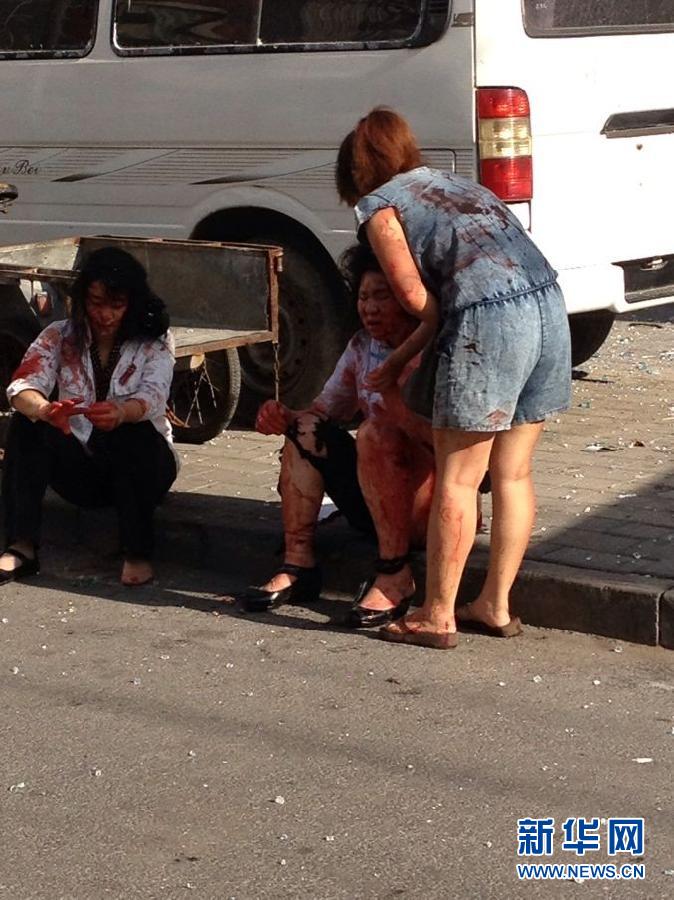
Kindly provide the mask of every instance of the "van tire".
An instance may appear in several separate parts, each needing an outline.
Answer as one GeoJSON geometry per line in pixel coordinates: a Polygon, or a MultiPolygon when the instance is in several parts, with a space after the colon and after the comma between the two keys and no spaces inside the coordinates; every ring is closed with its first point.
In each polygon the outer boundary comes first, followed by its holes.
{"type": "MultiPolygon", "coordinates": [[[[354,329],[342,283],[317,260],[283,237],[271,234],[247,236],[249,242],[283,246],[283,269],[279,276],[279,339],[280,401],[292,409],[304,409],[320,392],[354,329]]],[[[237,417],[243,424],[252,424],[261,402],[274,395],[274,347],[270,342],[240,348],[243,386],[237,417]]]]}
{"type": "Polygon", "coordinates": [[[598,310],[589,312],[569,315],[569,323],[571,334],[572,364],[574,368],[588,360],[597,352],[609,335],[615,319],[615,313],[605,310],[598,310]]]}

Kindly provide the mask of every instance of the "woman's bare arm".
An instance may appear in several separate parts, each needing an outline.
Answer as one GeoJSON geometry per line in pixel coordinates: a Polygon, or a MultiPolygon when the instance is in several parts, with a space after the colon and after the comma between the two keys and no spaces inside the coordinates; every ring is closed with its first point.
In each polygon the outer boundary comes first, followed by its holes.
{"type": "Polygon", "coordinates": [[[33,421],[40,419],[42,414],[44,414],[51,405],[41,392],[30,389],[26,389],[15,395],[11,402],[12,407],[20,413],[33,421]]]}
{"type": "Polygon", "coordinates": [[[426,289],[409,246],[402,226],[393,208],[386,208],[375,213],[366,225],[366,233],[372,249],[394,294],[404,308],[412,315],[424,322],[428,322],[436,326],[438,317],[437,300],[426,289]]]}
{"type": "Polygon", "coordinates": [[[439,317],[438,301],[425,287],[411,252],[401,224],[393,208],[386,208],[375,213],[366,226],[366,231],[371,247],[394,294],[405,310],[420,320],[420,324],[402,344],[392,352],[384,364],[369,375],[367,382],[371,389],[380,390],[394,384],[407,363],[425,347],[436,333],[439,317]]]}

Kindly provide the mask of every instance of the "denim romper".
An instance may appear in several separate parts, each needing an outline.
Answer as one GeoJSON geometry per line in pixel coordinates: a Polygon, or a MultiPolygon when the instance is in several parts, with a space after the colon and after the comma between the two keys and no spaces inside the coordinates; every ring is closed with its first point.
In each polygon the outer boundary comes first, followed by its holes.
{"type": "Polygon", "coordinates": [[[569,406],[571,390],[570,338],[565,304],[555,272],[508,207],[487,189],[464,177],[423,167],[397,176],[360,200],[354,209],[360,240],[366,240],[364,226],[379,209],[395,208],[425,286],[440,302],[440,326],[435,345],[438,359],[433,408],[433,427],[492,432],[509,429],[513,425],[539,421],[569,406]]]}

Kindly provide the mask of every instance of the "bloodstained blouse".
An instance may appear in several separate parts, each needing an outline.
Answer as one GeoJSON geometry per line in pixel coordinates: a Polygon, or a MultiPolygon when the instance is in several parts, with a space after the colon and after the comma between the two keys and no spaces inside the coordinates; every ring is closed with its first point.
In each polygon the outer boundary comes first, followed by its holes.
{"type": "MultiPolygon", "coordinates": [[[[48,399],[57,387],[59,400],[82,398],[82,406],[89,406],[96,402],[94,375],[91,359],[89,337],[83,354],[77,349],[71,322],[67,320],[53,323],[45,328],[27,350],[7,389],[9,402],[22,391],[35,390],[48,399]]],[[[131,339],[122,344],[119,360],[112,374],[107,399],[120,402],[131,399],[140,401],[144,408],[143,420],[150,421],[168,442],[172,444],[172,431],[166,413],[175,357],[173,336],[168,331],[164,337],[149,340],[131,339]]],[[[86,444],[93,430],[92,424],[81,414],[70,419],[72,432],[82,444],[86,444]]]]}
{"type": "Polygon", "coordinates": [[[360,200],[354,210],[360,239],[365,239],[364,226],[380,209],[393,208],[401,221],[410,249],[425,285],[440,301],[442,318],[445,323],[452,314],[478,303],[507,299],[553,284],[558,276],[509,207],[486,188],[464,177],[422,166],[397,176],[360,200]]]}
{"type": "MultiPolygon", "coordinates": [[[[351,339],[323,389],[312,405],[312,409],[316,409],[335,421],[349,423],[359,411],[367,418],[386,409],[381,393],[369,390],[365,384],[367,375],[382,364],[392,352],[392,348],[386,344],[371,337],[365,329],[361,329],[351,339]]],[[[403,385],[420,363],[420,354],[412,359],[405,368],[399,380],[399,386],[403,385]]]]}

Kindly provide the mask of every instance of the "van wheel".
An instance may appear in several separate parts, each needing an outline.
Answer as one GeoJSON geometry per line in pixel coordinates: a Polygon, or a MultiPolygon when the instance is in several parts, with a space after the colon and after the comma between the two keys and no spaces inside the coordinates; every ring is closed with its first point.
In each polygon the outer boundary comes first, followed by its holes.
{"type": "Polygon", "coordinates": [[[615,319],[615,314],[606,310],[599,310],[591,312],[574,314],[569,317],[569,322],[571,334],[572,360],[572,366],[576,367],[586,361],[600,348],[607,338],[615,319]]]}
{"type": "MultiPolygon", "coordinates": [[[[342,286],[313,260],[288,243],[267,235],[249,237],[250,242],[275,244],[283,247],[283,270],[279,277],[279,330],[278,363],[280,379],[280,399],[288,407],[298,409],[304,408],[318,395],[341,353],[353,328],[354,319],[349,313],[342,286]]],[[[275,351],[272,343],[266,342],[241,348],[239,352],[242,368],[243,389],[237,416],[244,424],[251,424],[261,402],[274,395],[275,351]]]]}
{"type": "Polygon", "coordinates": [[[241,386],[241,372],[237,352],[234,348],[200,355],[179,357],[176,361],[169,399],[167,414],[172,426],[176,441],[195,444],[203,443],[215,437],[230,424],[238,404],[241,386]]]}

